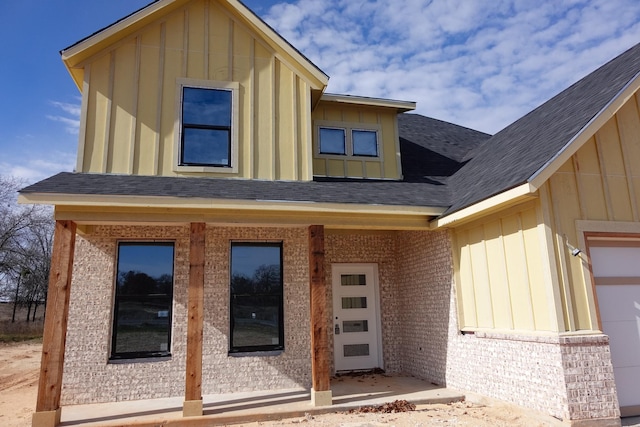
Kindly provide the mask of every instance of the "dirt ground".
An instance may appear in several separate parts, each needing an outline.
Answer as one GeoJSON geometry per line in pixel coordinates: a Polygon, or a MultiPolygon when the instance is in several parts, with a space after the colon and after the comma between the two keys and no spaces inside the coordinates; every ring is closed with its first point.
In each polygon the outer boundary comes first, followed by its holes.
{"type": "MultiPolygon", "coordinates": [[[[420,405],[413,411],[397,413],[364,412],[317,415],[271,422],[247,423],[250,427],[289,425],[363,427],[392,426],[470,426],[478,427],[545,426],[558,426],[563,424],[554,419],[513,406],[494,401],[473,399],[476,400],[452,404],[420,405]]],[[[29,426],[37,395],[37,379],[39,367],[41,343],[33,342],[0,344],[0,427],[20,427],[29,426]]]]}
{"type": "Polygon", "coordinates": [[[0,426],[7,427],[22,427],[30,425],[31,415],[34,411],[37,395],[37,387],[42,345],[37,342],[25,342],[21,343],[0,343],[0,426]]]}

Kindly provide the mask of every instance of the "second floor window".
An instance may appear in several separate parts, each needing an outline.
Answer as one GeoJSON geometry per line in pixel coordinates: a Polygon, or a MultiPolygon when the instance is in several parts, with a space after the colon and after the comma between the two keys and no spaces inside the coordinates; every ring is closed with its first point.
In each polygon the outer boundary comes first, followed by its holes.
{"type": "Polygon", "coordinates": [[[180,164],[187,166],[199,166],[232,167],[232,102],[233,98],[231,90],[189,87],[183,87],[182,100],[182,130],[180,164]]]}
{"type": "Polygon", "coordinates": [[[374,125],[366,125],[362,128],[363,124],[355,124],[347,123],[343,126],[335,122],[320,122],[317,126],[317,154],[325,156],[371,157],[376,158],[380,157],[378,135],[378,128],[374,125]]]}

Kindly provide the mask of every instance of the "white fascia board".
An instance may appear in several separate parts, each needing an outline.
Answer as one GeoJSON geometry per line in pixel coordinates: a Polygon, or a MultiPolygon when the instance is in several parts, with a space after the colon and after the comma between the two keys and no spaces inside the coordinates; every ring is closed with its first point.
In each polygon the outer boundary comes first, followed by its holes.
{"type": "Polygon", "coordinates": [[[490,211],[502,208],[514,202],[528,198],[533,197],[537,189],[528,183],[524,184],[493,196],[460,210],[436,219],[431,222],[431,227],[435,229],[448,226],[454,226],[473,219],[490,211]]]}
{"type": "Polygon", "coordinates": [[[347,104],[362,105],[377,107],[390,108],[398,110],[400,112],[405,112],[415,110],[416,106],[416,103],[412,101],[406,101],[366,97],[349,95],[329,94],[322,94],[321,101],[341,103],[347,104]]]}

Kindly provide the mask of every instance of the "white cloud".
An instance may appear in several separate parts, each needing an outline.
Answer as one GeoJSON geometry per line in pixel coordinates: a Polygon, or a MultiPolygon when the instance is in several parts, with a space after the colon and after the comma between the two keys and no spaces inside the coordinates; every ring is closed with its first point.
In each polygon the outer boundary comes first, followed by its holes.
{"type": "Polygon", "coordinates": [[[56,101],[52,101],[49,103],[67,115],[47,115],[46,118],[50,120],[64,123],[66,132],[72,134],[78,134],[80,123],[81,105],[77,104],[65,103],[56,101]]]}
{"type": "Polygon", "coordinates": [[[20,153],[20,162],[9,159],[5,162],[0,162],[0,170],[2,170],[4,175],[23,179],[28,183],[33,183],[63,171],[72,171],[75,166],[76,158],[74,153],[56,151],[52,152],[44,152],[24,154],[20,153]]]}
{"type": "Polygon", "coordinates": [[[496,132],[618,54],[640,41],[640,3],[635,0],[584,0],[531,2],[519,0],[399,0],[392,2],[380,0],[299,0],[273,6],[265,18],[272,26],[330,76],[329,92],[417,101],[419,113],[489,132],[496,132]]]}

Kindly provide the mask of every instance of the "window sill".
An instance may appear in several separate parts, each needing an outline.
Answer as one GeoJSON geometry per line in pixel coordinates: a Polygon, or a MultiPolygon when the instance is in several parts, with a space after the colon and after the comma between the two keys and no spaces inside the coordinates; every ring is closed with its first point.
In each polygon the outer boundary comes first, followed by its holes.
{"type": "Polygon", "coordinates": [[[111,359],[108,360],[108,364],[114,364],[112,365],[123,364],[146,363],[154,363],[171,361],[172,357],[170,354],[166,356],[143,357],[133,358],[111,359]]]}
{"type": "Polygon", "coordinates": [[[174,172],[202,173],[203,172],[215,173],[234,174],[238,172],[237,166],[228,167],[206,166],[186,166],[178,165],[174,167],[174,172]]]}
{"type": "Polygon", "coordinates": [[[228,353],[228,357],[273,357],[280,356],[285,350],[271,350],[269,351],[262,351],[242,352],[238,352],[228,353]]]}

